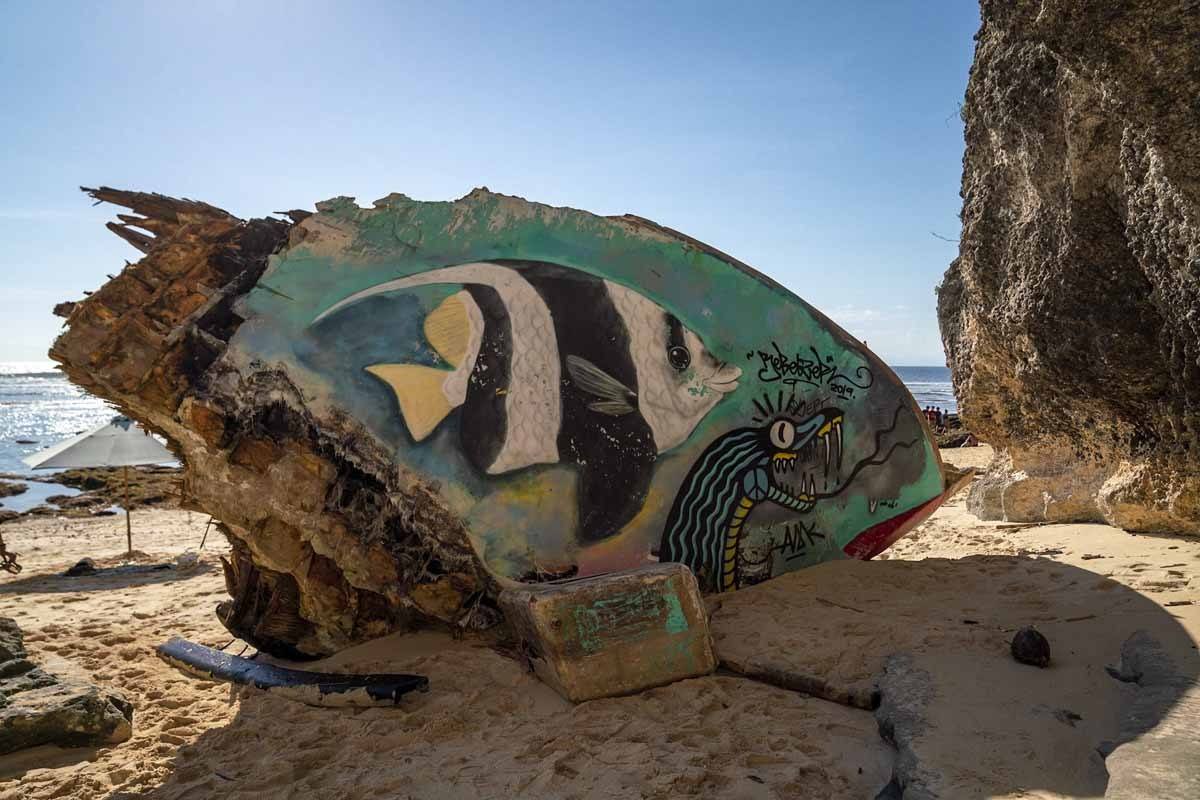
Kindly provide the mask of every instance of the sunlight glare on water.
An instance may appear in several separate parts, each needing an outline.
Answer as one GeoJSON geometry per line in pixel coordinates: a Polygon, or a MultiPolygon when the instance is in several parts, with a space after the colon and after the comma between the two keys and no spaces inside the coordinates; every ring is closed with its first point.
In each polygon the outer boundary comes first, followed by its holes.
{"type": "MultiPolygon", "coordinates": [[[[0,362],[0,472],[30,473],[22,462],[22,457],[106,422],[116,413],[108,404],[73,385],[49,362],[0,362]]],[[[944,367],[902,367],[894,368],[921,406],[937,405],[948,411],[957,411],[949,370],[944,367]]]]}
{"type": "Polygon", "coordinates": [[[92,396],[72,384],[49,362],[0,362],[0,472],[29,474],[30,470],[21,461],[22,457],[106,422],[116,413],[107,403],[92,396]]]}

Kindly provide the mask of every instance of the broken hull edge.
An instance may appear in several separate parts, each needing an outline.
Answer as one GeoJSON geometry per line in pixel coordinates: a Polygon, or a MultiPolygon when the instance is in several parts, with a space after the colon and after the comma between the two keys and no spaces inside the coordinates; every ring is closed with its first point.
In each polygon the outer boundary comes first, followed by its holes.
{"type": "Polygon", "coordinates": [[[881,553],[930,516],[943,504],[973,479],[975,473],[973,469],[957,475],[951,480],[947,479],[945,489],[941,494],[922,504],[872,526],[859,534],[844,547],[843,552],[849,557],[868,561],[881,553]]]}

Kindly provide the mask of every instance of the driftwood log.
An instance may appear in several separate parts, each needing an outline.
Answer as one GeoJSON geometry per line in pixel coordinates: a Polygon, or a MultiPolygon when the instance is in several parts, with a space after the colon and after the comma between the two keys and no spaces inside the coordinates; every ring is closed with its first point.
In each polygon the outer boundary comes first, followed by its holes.
{"type": "MultiPolygon", "coordinates": [[[[215,515],[233,547],[224,572],[231,597],[216,610],[229,631],[267,651],[295,658],[333,652],[354,642],[423,624],[482,629],[498,621],[488,574],[473,551],[460,522],[443,514],[419,482],[402,481],[390,461],[350,417],[318,426],[306,412],[304,398],[283,374],[268,368],[240,371],[220,358],[242,321],[234,305],[261,277],[269,257],[300,231],[279,218],[243,220],[209,204],[145,193],[85,188],[93,198],[132,210],[107,227],[146,255],[85,299],[57,307],[68,325],[49,353],[71,380],[162,435],[186,466],[182,505],[215,515]]],[[[288,212],[294,224],[308,212],[288,212]]]]}

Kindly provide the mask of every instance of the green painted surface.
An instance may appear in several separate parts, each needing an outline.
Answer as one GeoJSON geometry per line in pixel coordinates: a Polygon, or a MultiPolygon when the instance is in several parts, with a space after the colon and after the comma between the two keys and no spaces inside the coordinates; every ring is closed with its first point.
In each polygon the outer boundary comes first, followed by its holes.
{"type": "Polygon", "coordinates": [[[633,591],[621,591],[612,597],[594,600],[590,604],[576,606],[573,610],[577,640],[584,653],[590,655],[600,652],[607,645],[613,643],[629,643],[649,638],[659,634],[664,629],[673,634],[688,629],[678,599],[674,592],[661,593],[657,587],[642,587],[633,591]]]}
{"type": "Polygon", "coordinates": [[[664,594],[663,598],[668,607],[668,611],[665,622],[665,628],[668,633],[674,634],[686,632],[688,629],[688,624],[682,609],[678,595],[673,591],[664,594]]]}
{"type": "MultiPolygon", "coordinates": [[[[830,558],[844,557],[843,549],[865,530],[937,497],[943,488],[938,460],[905,387],[859,342],[847,336],[793,294],[693,242],[653,227],[476,191],[456,202],[418,202],[397,194],[366,210],[343,198],[319,205],[320,213],[303,223],[307,238],[278,255],[238,311],[246,317],[230,348],[230,356],[250,365],[285,370],[315,415],[351,418],[393,455],[396,466],[434,486],[441,502],[467,521],[476,550],[498,575],[515,578],[547,565],[576,566],[582,576],[650,563],[659,551],[691,565],[707,589],[720,588],[721,544],[746,475],[774,456],[767,429],[781,417],[800,430],[821,409],[834,407],[841,416],[843,478],[862,461],[882,460],[861,470],[834,494],[801,510],[759,501],[742,523],[734,585],[744,585],[830,558]],[[353,304],[314,325],[319,316],[356,293],[395,280],[451,266],[500,259],[545,262],[635,291],[694,332],[713,357],[742,369],[735,389],[722,395],[681,441],[652,457],[647,488],[631,501],[629,518],[595,542],[580,536],[582,457],[488,475],[464,455],[462,409],[452,410],[423,441],[414,439],[391,390],[365,368],[375,364],[408,364],[450,370],[423,332],[423,321],[462,285],[418,285],[353,304]],[[721,466],[712,454],[735,449],[743,431],[754,431],[755,452],[721,466]],[[679,507],[691,490],[703,514],[679,507]]],[[[821,447],[802,455],[808,476],[826,484],[821,447]]],[[[799,472],[770,476],[770,481],[803,494],[799,472]]],[[[602,438],[608,418],[601,415],[588,422],[602,438]]],[[[822,280],[822,265],[812,265],[812,280],[822,280]]],[[[638,396],[637,414],[650,399],[638,396]]],[[[591,313],[584,305],[569,313],[591,313]]]]}

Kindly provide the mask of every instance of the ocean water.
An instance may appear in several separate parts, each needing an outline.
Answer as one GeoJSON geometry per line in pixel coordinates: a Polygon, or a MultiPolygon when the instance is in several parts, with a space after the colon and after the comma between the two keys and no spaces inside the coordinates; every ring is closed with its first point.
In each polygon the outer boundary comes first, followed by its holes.
{"type": "MultiPolygon", "coordinates": [[[[116,413],[108,404],[88,394],[72,384],[48,362],[0,362],[0,472],[30,474],[30,470],[21,462],[22,457],[106,422],[116,413]]],[[[15,507],[15,502],[5,507],[15,507]]]]}
{"type": "Polygon", "coordinates": [[[943,366],[896,366],[892,368],[910,391],[921,408],[932,405],[940,407],[945,412],[957,413],[958,409],[952,385],[950,369],[943,366]]]}
{"type": "MultiPolygon", "coordinates": [[[[66,438],[104,423],[116,413],[107,403],[91,396],[67,381],[51,362],[0,363],[0,472],[28,474],[29,470],[21,461],[22,457],[66,438]]],[[[948,368],[935,366],[899,366],[893,368],[910,390],[920,406],[937,405],[948,411],[957,411],[948,368]]]]}

